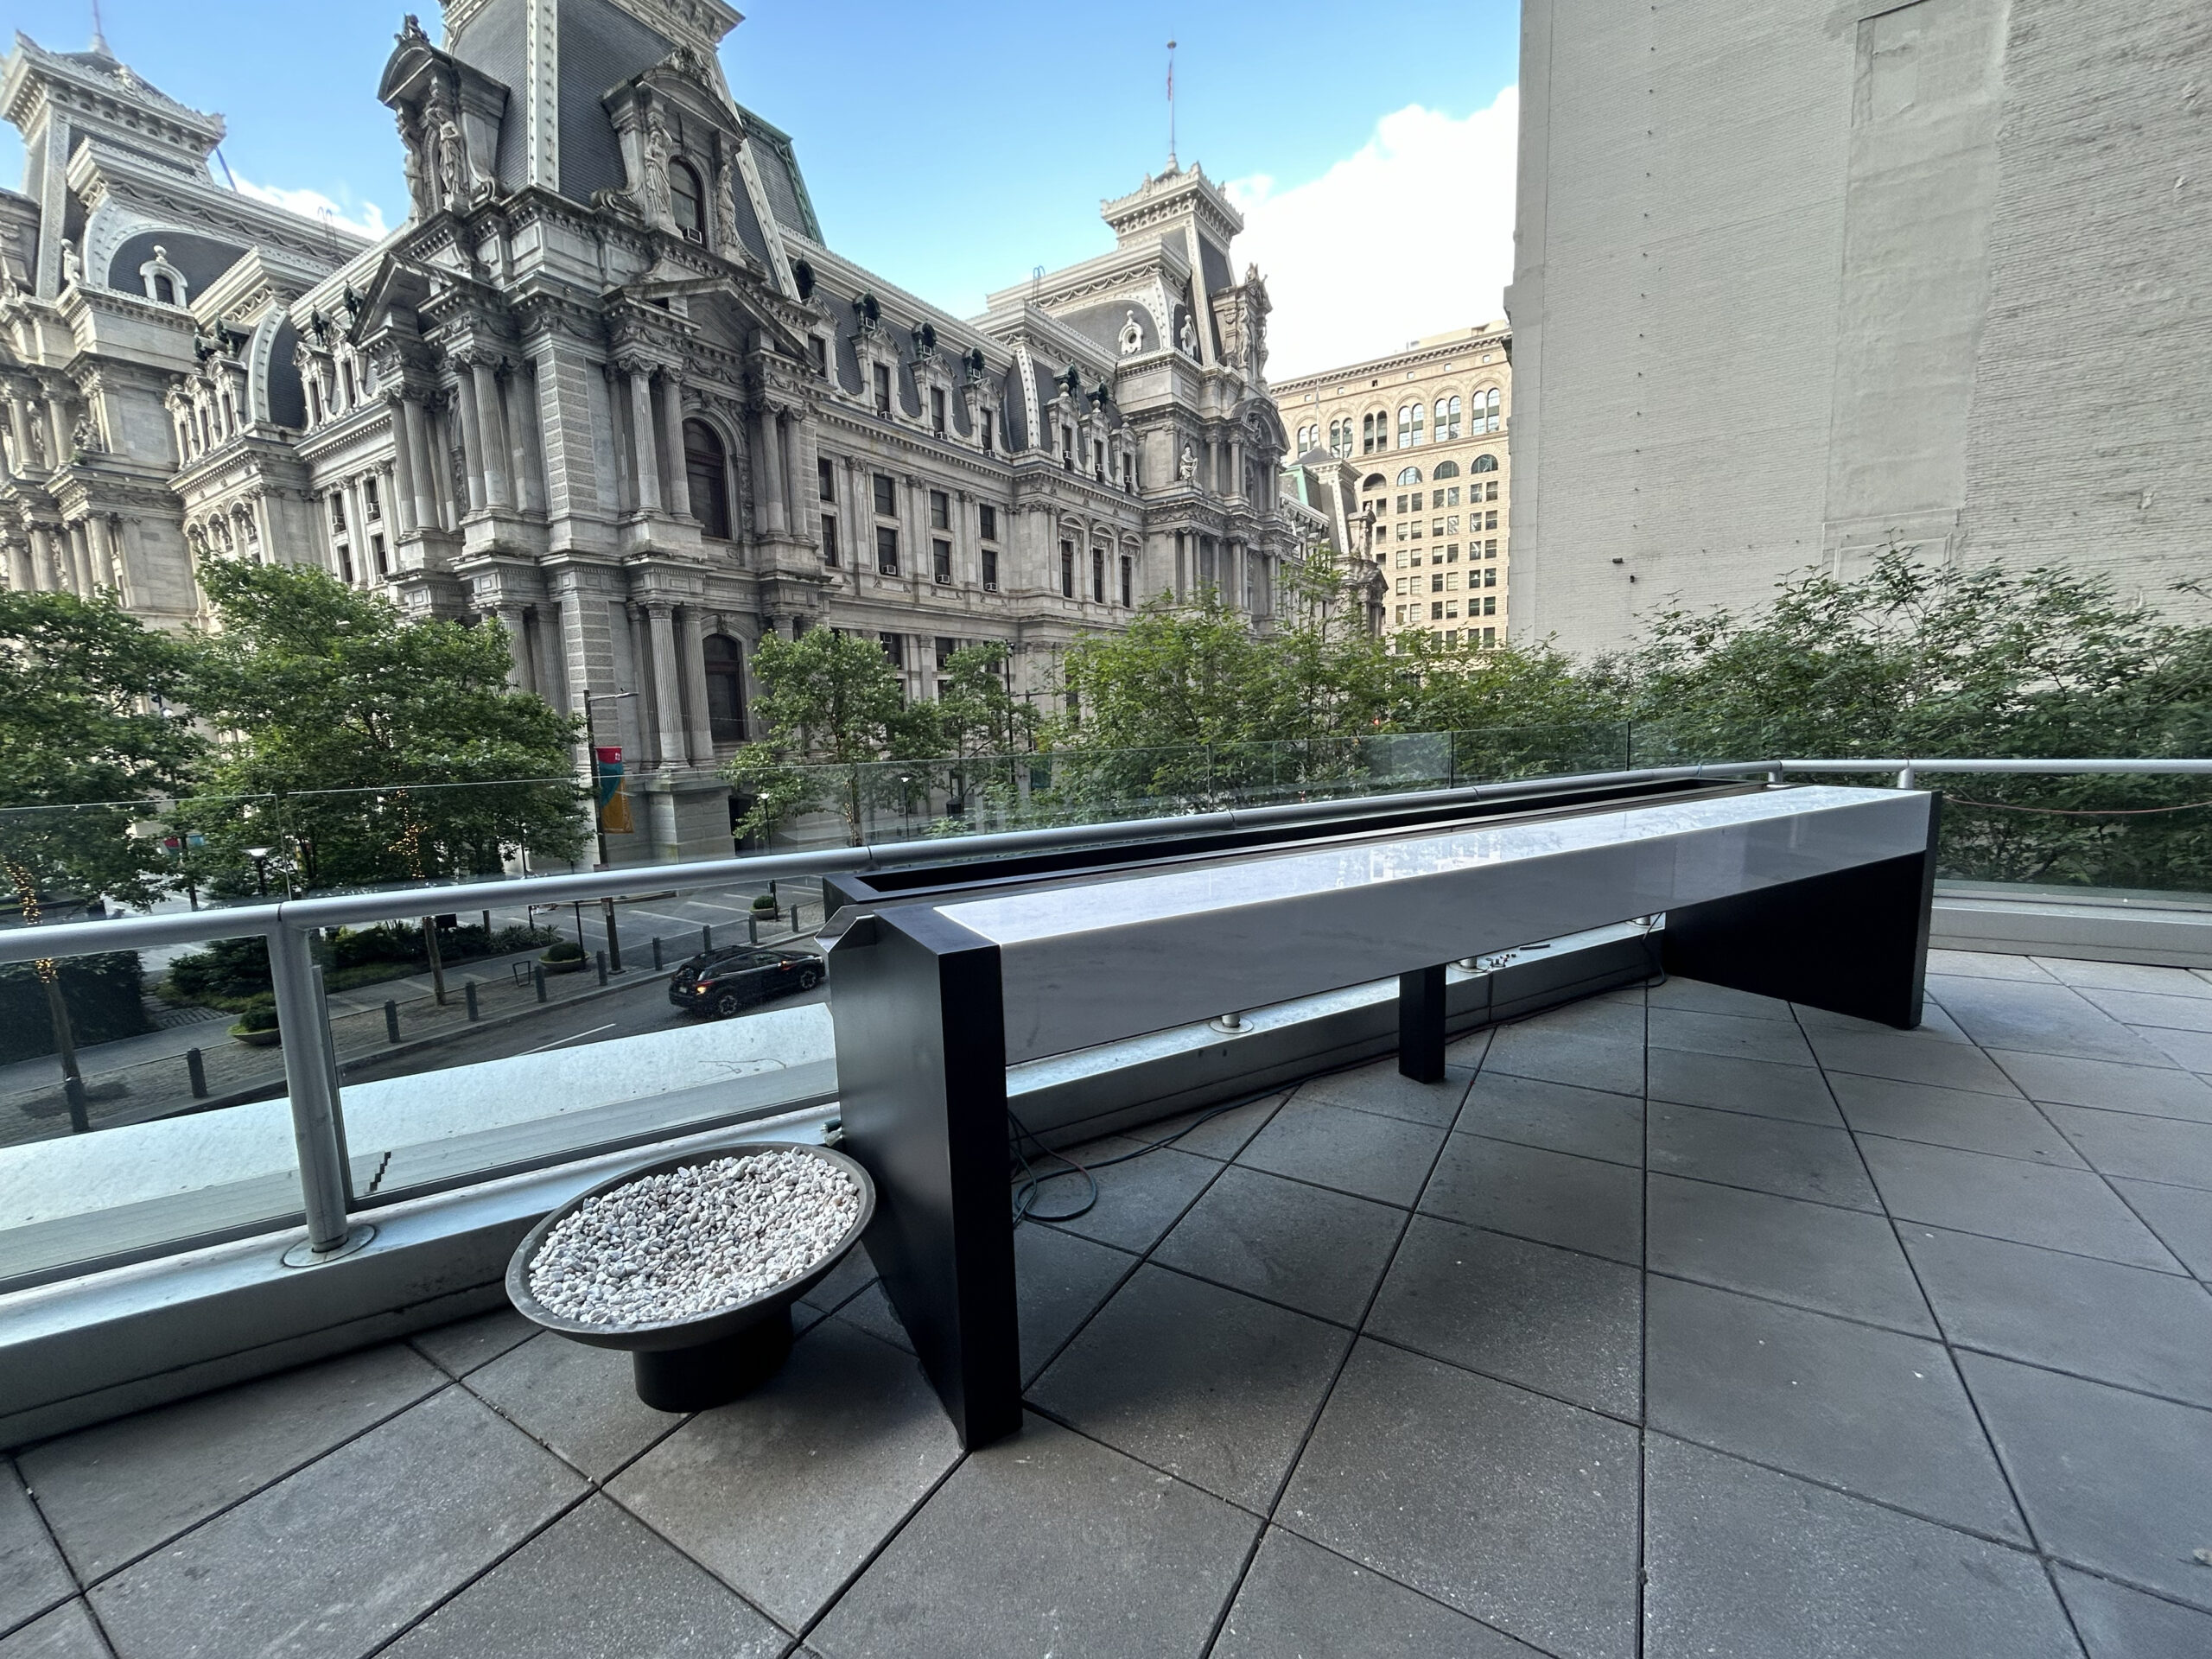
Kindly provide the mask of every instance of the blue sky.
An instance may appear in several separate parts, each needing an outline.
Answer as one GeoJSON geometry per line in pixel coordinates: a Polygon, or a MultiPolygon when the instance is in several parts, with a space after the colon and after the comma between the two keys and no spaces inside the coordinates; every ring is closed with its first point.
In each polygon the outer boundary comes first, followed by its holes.
{"type": "MultiPolygon", "coordinates": [[[[926,7],[859,0],[758,0],[723,47],[724,66],[737,99],[793,134],[828,239],[841,251],[956,313],[974,312],[986,292],[1110,246],[1096,203],[1130,189],[1166,158],[1165,41],[1177,39],[1178,151],[1254,204],[1252,247],[1275,293],[1276,371],[1294,372],[1494,316],[1510,248],[1510,89],[1517,71],[1517,7],[1508,0],[1387,0],[1380,6],[1212,0],[1202,6],[1137,0],[1106,10],[980,1],[926,7]],[[1426,207],[1458,226],[1427,241],[1405,216],[1426,207]],[[1427,268],[1377,292],[1395,255],[1427,268]]],[[[392,122],[372,92],[404,8],[317,0],[223,0],[206,8],[163,0],[105,0],[106,35],[117,54],[173,97],[228,118],[224,156],[251,186],[318,192],[350,219],[397,218],[404,200],[392,122]]],[[[15,0],[14,24],[50,48],[81,48],[90,28],[85,0],[15,0]]],[[[0,175],[20,178],[20,152],[9,129],[0,175]]]]}

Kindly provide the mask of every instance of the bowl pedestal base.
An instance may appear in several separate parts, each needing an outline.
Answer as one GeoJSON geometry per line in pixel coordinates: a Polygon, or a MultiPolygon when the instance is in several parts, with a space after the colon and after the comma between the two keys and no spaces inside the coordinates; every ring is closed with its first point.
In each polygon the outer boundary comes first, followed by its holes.
{"type": "Polygon", "coordinates": [[[730,1335],[688,1347],[632,1351],[635,1392],[645,1405],[658,1410],[677,1413],[696,1412],[728,1403],[749,1392],[780,1368],[790,1354],[794,1336],[787,1303],[756,1323],[730,1335]]]}

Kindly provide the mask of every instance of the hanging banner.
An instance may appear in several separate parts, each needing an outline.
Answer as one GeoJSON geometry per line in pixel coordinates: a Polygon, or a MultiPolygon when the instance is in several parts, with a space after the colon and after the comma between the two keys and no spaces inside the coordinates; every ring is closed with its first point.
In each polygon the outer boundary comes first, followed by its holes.
{"type": "Polygon", "coordinates": [[[608,834],[634,833],[635,826],[627,796],[622,787],[624,771],[621,749],[618,747],[596,747],[596,796],[600,829],[608,834]]]}

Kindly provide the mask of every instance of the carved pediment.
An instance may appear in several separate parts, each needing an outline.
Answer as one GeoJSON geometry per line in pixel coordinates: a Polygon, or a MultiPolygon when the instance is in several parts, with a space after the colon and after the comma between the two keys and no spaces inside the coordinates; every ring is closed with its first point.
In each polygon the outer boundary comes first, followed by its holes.
{"type": "Polygon", "coordinates": [[[378,99],[394,110],[405,152],[404,163],[413,217],[426,219],[440,211],[462,213],[496,190],[499,137],[510,90],[503,84],[435,47],[410,14],[400,33],[379,85],[378,99]]]}

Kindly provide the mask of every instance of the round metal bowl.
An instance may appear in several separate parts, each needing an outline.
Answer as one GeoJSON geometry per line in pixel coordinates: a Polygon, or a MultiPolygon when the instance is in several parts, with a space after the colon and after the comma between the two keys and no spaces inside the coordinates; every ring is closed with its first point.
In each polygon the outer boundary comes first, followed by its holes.
{"type": "Polygon", "coordinates": [[[807,1143],[747,1141],[696,1150],[634,1168],[591,1187],[544,1217],[524,1239],[511,1260],[505,1283],[512,1303],[526,1319],[549,1331],[586,1344],[631,1351],[636,1391],[644,1404],[674,1413],[700,1410],[737,1398],[780,1368],[792,1344],[790,1305],[826,1276],[864,1233],[874,1212],[875,1192],[866,1169],[842,1153],[807,1143]],[[798,1153],[829,1161],[853,1179],[860,1194],[859,1213],[853,1224],[813,1268],[745,1300],[685,1319],[622,1325],[587,1325],[553,1313],[540,1303],[530,1289],[530,1268],[553,1228],[589,1200],[644,1178],[732,1157],[769,1152],[798,1153]]]}

